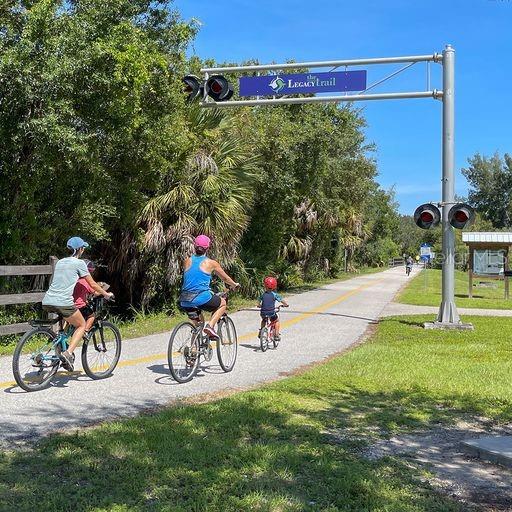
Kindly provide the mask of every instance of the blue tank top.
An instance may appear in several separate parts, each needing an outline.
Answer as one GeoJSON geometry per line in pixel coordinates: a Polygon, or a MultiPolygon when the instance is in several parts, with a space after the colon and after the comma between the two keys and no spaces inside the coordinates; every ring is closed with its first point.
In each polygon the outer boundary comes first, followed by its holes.
{"type": "Polygon", "coordinates": [[[184,272],[182,291],[180,302],[183,307],[195,307],[204,304],[210,300],[213,294],[210,290],[211,278],[212,278],[211,274],[203,271],[200,267],[201,263],[207,259],[206,255],[201,256],[191,255],[191,267],[184,272]]]}

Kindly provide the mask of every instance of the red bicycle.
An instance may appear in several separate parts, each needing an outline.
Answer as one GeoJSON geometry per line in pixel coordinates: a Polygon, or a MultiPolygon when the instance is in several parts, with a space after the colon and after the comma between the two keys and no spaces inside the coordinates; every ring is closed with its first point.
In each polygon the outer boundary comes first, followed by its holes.
{"type": "MultiPolygon", "coordinates": [[[[261,349],[264,353],[268,348],[271,340],[274,348],[277,348],[280,340],[275,331],[275,327],[277,320],[272,321],[270,317],[265,317],[265,325],[260,331],[259,337],[261,349]]],[[[275,310],[276,315],[278,314],[282,306],[278,306],[275,310]]]]}

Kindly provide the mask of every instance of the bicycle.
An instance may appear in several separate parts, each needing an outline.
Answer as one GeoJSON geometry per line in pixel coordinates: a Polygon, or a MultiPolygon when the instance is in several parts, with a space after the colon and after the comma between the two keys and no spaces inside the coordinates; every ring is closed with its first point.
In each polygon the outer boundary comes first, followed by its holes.
{"type": "MultiPolygon", "coordinates": [[[[24,334],[17,344],[13,355],[13,372],[16,383],[26,391],[43,390],[50,386],[52,380],[61,365],[59,354],[68,348],[68,341],[74,331],[73,325],[65,328],[63,317],[59,315],[56,319],[37,319],[29,322],[33,329],[24,334]],[[58,322],[59,328],[57,333],[50,328],[58,322]]],[[[96,297],[89,301],[95,315],[95,321],[87,337],[83,338],[81,354],[81,360],[83,369],[90,378],[95,380],[107,378],[111,375],[118,363],[121,351],[121,336],[117,326],[104,319],[106,315],[104,297],[96,297]]]]}
{"type": "MultiPolygon", "coordinates": [[[[197,373],[201,357],[208,362],[213,358],[213,344],[209,337],[202,332],[206,322],[202,321],[196,326],[190,321],[184,321],[176,326],[171,333],[168,348],[168,363],[172,377],[179,383],[185,383],[191,381],[197,373]]],[[[233,320],[226,313],[219,319],[217,331],[220,339],[215,342],[218,361],[223,371],[227,373],[232,371],[236,362],[238,342],[236,330],[233,320]]],[[[228,292],[219,295],[228,300],[228,292]]]]}
{"type": "Polygon", "coordinates": [[[409,276],[411,272],[412,267],[407,265],[406,266],[406,275],[409,276]]]}
{"type": "MultiPolygon", "coordinates": [[[[261,329],[259,334],[260,344],[261,349],[264,353],[268,348],[269,344],[269,339],[272,339],[274,349],[278,347],[279,342],[279,338],[275,335],[275,327],[277,320],[272,321],[270,317],[265,317],[265,326],[261,329]]],[[[275,310],[275,314],[277,315],[283,305],[279,305],[275,310]]]]}

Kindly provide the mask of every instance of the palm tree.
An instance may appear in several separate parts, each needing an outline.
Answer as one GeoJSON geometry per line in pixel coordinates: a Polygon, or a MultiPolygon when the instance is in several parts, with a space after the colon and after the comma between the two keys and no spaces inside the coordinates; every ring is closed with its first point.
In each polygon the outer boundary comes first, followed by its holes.
{"type": "Polygon", "coordinates": [[[180,281],[182,260],[191,253],[193,237],[199,233],[204,233],[211,237],[213,242],[212,253],[224,265],[229,266],[238,259],[238,244],[249,220],[248,214],[253,198],[252,182],[254,178],[258,159],[251,152],[246,143],[232,134],[230,119],[220,110],[204,110],[193,105],[188,112],[189,127],[194,139],[190,146],[173,158],[175,165],[160,194],[150,199],[143,209],[139,218],[139,225],[144,231],[144,241],[141,253],[143,260],[156,262],[164,268],[169,285],[174,286],[180,281]]]}
{"type": "Polygon", "coordinates": [[[345,247],[345,261],[346,271],[351,269],[350,261],[355,250],[360,247],[371,234],[371,232],[368,225],[364,223],[364,216],[362,212],[353,207],[349,207],[342,213],[342,223],[340,241],[341,245],[345,247]]]}

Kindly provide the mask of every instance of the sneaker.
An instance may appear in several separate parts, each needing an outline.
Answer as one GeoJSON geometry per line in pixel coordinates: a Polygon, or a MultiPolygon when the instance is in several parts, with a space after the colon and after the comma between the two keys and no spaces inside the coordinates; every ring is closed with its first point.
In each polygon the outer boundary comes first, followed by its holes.
{"type": "Polygon", "coordinates": [[[203,329],[203,332],[211,339],[218,340],[219,338],[218,334],[215,331],[209,324],[206,324],[203,329]]]}
{"type": "Polygon", "coordinates": [[[281,341],[281,336],[280,334],[278,335],[274,335],[274,339],[279,342],[281,341]]]}
{"type": "Polygon", "coordinates": [[[58,355],[63,367],[67,370],[71,372],[74,371],[74,366],[75,354],[70,354],[67,350],[58,355]]]}

